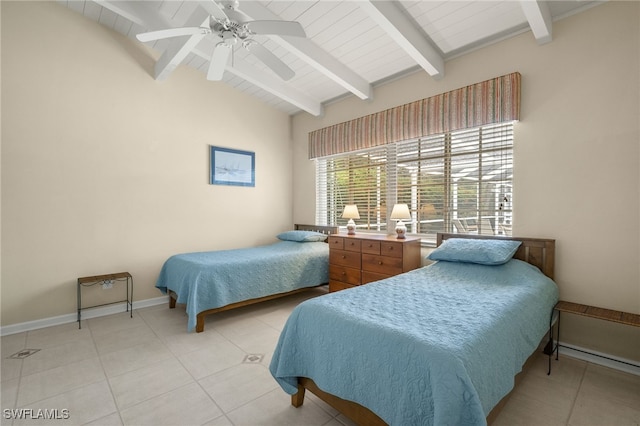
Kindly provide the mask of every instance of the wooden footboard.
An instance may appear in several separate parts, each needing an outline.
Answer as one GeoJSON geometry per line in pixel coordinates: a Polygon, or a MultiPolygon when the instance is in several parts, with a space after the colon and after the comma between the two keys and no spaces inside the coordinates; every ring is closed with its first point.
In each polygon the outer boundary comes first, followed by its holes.
{"type": "Polygon", "coordinates": [[[340,398],[324,391],[319,388],[311,378],[298,377],[298,392],[291,397],[293,407],[300,407],[303,403],[306,388],[319,398],[359,425],[377,426],[388,425],[384,421],[373,412],[367,408],[357,403],[340,398]]]}
{"type": "Polygon", "coordinates": [[[318,286],[302,288],[283,293],[274,294],[262,297],[239,302],[228,305],[225,306],[204,311],[197,314],[196,332],[202,332],[204,329],[205,316],[209,315],[254,304],[291,295],[312,289],[326,284],[326,283],[318,286]]]}
{"type": "MultiPolygon", "coordinates": [[[[328,284],[326,283],[315,286],[296,289],[288,292],[269,295],[264,297],[257,298],[230,304],[222,307],[211,309],[198,313],[196,319],[196,326],[195,331],[198,333],[204,331],[205,317],[209,315],[238,308],[251,305],[269,300],[280,298],[316,288],[328,284]]],[[[177,295],[171,291],[169,293],[170,297],[169,304],[170,309],[175,308],[177,295]]]]}

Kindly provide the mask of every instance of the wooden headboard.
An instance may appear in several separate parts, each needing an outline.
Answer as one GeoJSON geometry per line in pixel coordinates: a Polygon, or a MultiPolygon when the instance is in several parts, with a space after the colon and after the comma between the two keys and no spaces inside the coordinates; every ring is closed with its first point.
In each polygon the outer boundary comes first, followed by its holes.
{"type": "Polygon", "coordinates": [[[555,239],[549,239],[518,237],[492,236],[488,235],[463,234],[444,233],[437,233],[437,246],[441,245],[442,241],[451,238],[482,239],[497,239],[522,241],[522,244],[514,255],[514,258],[527,262],[539,268],[549,278],[554,279],[555,249],[555,239]]]}
{"type": "Polygon", "coordinates": [[[293,229],[298,230],[313,231],[322,233],[327,234],[335,234],[339,232],[339,228],[336,226],[313,225],[301,224],[295,224],[293,229]]]}

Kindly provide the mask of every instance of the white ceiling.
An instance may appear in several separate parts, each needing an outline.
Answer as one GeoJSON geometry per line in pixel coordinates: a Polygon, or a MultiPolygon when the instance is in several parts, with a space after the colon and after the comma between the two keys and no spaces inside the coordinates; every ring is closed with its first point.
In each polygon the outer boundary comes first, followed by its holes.
{"type": "MultiPolygon", "coordinates": [[[[224,74],[223,82],[289,114],[305,111],[313,115],[321,115],[324,104],[348,94],[368,100],[375,85],[412,72],[425,72],[437,79],[446,77],[446,61],[486,45],[527,31],[540,44],[553,42],[553,22],[602,3],[602,1],[576,0],[567,1],[505,0],[488,1],[428,0],[373,1],[363,0],[331,1],[325,0],[257,1],[239,0],[239,9],[254,20],[275,19],[298,21],[306,32],[308,38],[265,36],[254,37],[296,72],[290,81],[283,81],[243,48],[237,46],[224,74]]],[[[58,0],[59,3],[135,40],[136,35],[143,32],[183,26],[200,26],[208,15],[204,7],[211,0],[189,1],[58,0]]],[[[153,77],[159,80],[170,79],[172,71],[178,66],[188,66],[201,70],[205,82],[210,57],[216,44],[221,39],[209,34],[192,47],[188,36],[146,43],[160,54],[153,77]]]]}

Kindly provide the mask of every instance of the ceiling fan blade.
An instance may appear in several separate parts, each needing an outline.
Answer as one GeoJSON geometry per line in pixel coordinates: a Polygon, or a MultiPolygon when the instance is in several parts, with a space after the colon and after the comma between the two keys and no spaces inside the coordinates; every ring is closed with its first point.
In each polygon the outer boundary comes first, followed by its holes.
{"type": "Polygon", "coordinates": [[[225,70],[232,47],[228,46],[224,43],[221,42],[215,47],[211,58],[209,67],[207,75],[207,80],[216,81],[221,81],[225,70]]]}
{"type": "Polygon", "coordinates": [[[168,38],[179,36],[205,34],[205,35],[211,33],[211,29],[200,27],[183,27],[179,28],[174,28],[155,31],[137,34],[136,37],[140,42],[145,42],[168,38]]]}
{"type": "Polygon", "coordinates": [[[306,37],[306,34],[303,28],[297,21],[293,21],[265,20],[250,21],[246,25],[254,34],[269,35],[293,36],[302,37],[306,37]]]}
{"type": "Polygon", "coordinates": [[[258,59],[274,71],[281,78],[286,81],[290,80],[296,73],[276,56],[262,45],[254,41],[250,41],[252,42],[245,44],[245,48],[255,55],[258,59]]]}
{"type": "Polygon", "coordinates": [[[224,21],[229,20],[225,12],[223,7],[222,7],[214,0],[203,0],[199,2],[204,9],[209,13],[209,15],[213,16],[216,20],[224,22],[224,21]]]}

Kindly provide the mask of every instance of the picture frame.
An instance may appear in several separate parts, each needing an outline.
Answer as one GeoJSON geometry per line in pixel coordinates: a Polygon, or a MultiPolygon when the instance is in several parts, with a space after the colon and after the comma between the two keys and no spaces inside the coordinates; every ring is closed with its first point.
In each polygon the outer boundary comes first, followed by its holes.
{"type": "Polygon", "coordinates": [[[239,150],[214,146],[210,145],[210,184],[217,185],[229,185],[236,186],[255,187],[255,152],[239,150]]]}

